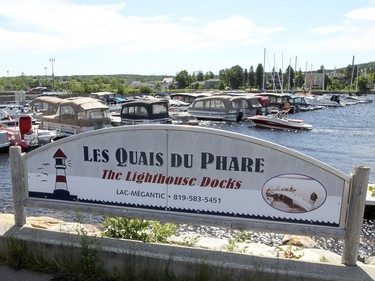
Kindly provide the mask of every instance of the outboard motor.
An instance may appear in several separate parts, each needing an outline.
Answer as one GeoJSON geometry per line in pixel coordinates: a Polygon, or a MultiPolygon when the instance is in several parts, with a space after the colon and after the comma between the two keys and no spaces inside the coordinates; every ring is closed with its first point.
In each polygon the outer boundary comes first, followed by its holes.
{"type": "Polygon", "coordinates": [[[331,96],[330,100],[338,103],[339,105],[340,103],[340,96],[337,94],[335,94],[331,96]]]}
{"type": "Polygon", "coordinates": [[[236,121],[237,122],[243,121],[242,120],[243,116],[243,112],[244,111],[240,110],[238,112],[237,110],[236,121]]]}

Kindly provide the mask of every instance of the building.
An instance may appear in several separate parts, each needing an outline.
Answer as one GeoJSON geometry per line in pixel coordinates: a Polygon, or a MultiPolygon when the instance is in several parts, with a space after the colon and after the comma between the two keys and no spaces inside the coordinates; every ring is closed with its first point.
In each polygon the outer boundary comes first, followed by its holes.
{"type": "Polygon", "coordinates": [[[304,88],[307,90],[324,90],[324,73],[310,72],[306,72],[305,75],[305,82],[304,88]]]}

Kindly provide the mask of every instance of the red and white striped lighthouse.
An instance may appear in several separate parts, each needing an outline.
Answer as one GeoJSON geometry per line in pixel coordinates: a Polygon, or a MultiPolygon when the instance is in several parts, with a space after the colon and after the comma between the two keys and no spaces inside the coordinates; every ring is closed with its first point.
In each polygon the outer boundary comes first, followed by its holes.
{"type": "Polygon", "coordinates": [[[66,165],[66,161],[67,157],[66,156],[61,149],[58,149],[54,155],[53,158],[55,159],[56,177],[55,185],[55,189],[54,193],[69,194],[66,176],[66,170],[67,166],[66,165]]]}

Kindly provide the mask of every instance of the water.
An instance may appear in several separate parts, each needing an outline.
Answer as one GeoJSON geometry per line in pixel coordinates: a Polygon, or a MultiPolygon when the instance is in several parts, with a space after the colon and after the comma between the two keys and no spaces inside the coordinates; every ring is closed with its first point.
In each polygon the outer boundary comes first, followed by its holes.
{"type": "Polygon", "coordinates": [[[337,108],[326,108],[314,111],[298,113],[290,116],[290,118],[298,119],[302,119],[307,123],[313,125],[314,129],[310,131],[293,132],[289,131],[277,131],[252,127],[250,123],[231,124],[223,122],[202,122],[201,126],[226,130],[259,138],[279,144],[310,156],[335,168],[347,174],[353,173],[355,166],[362,165],[370,167],[370,174],[369,183],[375,183],[375,103],[366,103],[337,108]]]}
{"type": "MultiPolygon", "coordinates": [[[[312,131],[298,132],[276,131],[251,127],[251,123],[246,122],[238,124],[219,122],[201,122],[200,126],[222,129],[259,138],[279,144],[303,153],[329,165],[347,174],[352,174],[356,165],[364,165],[370,167],[369,183],[375,183],[375,102],[371,103],[360,104],[338,108],[327,108],[320,110],[295,114],[290,118],[303,119],[307,124],[312,124],[314,128],[312,131]]],[[[0,154],[0,201],[1,213],[13,213],[12,192],[9,158],[9,154],[0,154]]],[[[364,255],[375,255],[375,248],[372,242],[375,237],[375,226],[373,220],[365,220],[362,230],[360,253],[364,255]]],[[[26,208],[27,215],[38,216],[49,216],[69,221],[74,219],[74,214],[43,209],[36,209],[26,208]]],[[[342,241],[324,239],[319,245],[326,245],[326,249],[339,253],[342,249],[342,241]]],[[[100,221],[101,217],[93,215],[85,215],[84,219],[92,223],[100,221]]]]}

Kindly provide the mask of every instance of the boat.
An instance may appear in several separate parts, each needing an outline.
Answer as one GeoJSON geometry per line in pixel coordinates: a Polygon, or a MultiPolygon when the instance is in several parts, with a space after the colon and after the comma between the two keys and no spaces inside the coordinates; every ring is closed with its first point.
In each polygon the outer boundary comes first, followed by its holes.
{"type": "Polygon", "coordinates": [[[213,95],[213,96],[195,99],[192,104],[188,108],[188,112],[194,116],[199,120],[225,121],[235,122],[239,122],[245,119],[244,116],[244,110],[241,106],[241,102],[238,100],[236,100],[237,97],[226,95],[213,95]]]}
{"type": "Polygon", "coordinates": [[[163,124],[186,125],[198,125],[199,121],[197,118],[187,112],[187,104],[178,100],[162,99],[150,97],[145,97],[145,98],[123,104],[122,109],[120,114],[121,118],[121,124],[124,125],[147,124],[163,124]]]}
{"type": "Polygon", "coordinates": [[[9,149],[10,145],[10,141],[8,136],[8,132],[4,130],[0,127],[0,152],[5,152],[9,149]]]}
{"type": "Polygon", "coordinates": [[[286,118],[285,115],[289,112],[286,110],[284,111],[280,111],[275,114],[262,115],[258,115],[248,118],[253,122],[256,127],[263,128],[280,130],[293,131],[312,130],[313,126],[309,124],[304,123],[304,121],[300,119],[296,119],[286,118]]]}
{"type": "Polygon", "coordinates": [[[60,103],[64,100],[55,96],[41,96],[34,98],[29,104],[28,112],[36,121],[36,123],[40,123],[42,119],[43,116],[48,116],[56,114],[60,104],[60,103]]]}
{"type": "Polygon", "coordinates": [[[254,116],[263,112],[263,107],[261,103],[259,101],[257,97],[251,94],[242,94],[244,95],[239,95],[234,98],[233,101],[235,102],[239,102],[240,107],[243,108],[243,118],[254,116]]]}
{"type": "MultiPolygon", "coordinates": [[[[7,125],[17,125],[19,116],[24,115],[27,111],[27,107],[24,106],[20,104],[0,104],[0,124],[7,125]]],[[[34,118],[32,121],[35,122],[34,118]]]]}
{"type": "Polygon", "coordinates": [[[190,104],[194,102],[195,99],[204,97],[208,97],[212,95],[211,93],[207,93],[201,92],[203,93],[172,93],[168,96],[170,96],[171,100],[176,100],[184,102],[190,105],[190,104]]]}
{"type": "Polygon", "coordinates": [[[290,104],[290,99],[291,95],[286,93],[274,93],[265,92],[257,94],[257,96],[265,96],[269,98],[269,104],[268,111],[271,113],[277,113],[281,110],[287,110],[291,111],[288,113],[293,113],[294,111],[294,106],[290,104]]]}
{"type": "Polygon", "coordinates": [[[321,109],[323,108],[322,106],[314,105],[313,105],[307,101],[305,96],[296,94],[295,94],[288,96],[288,101],[291,106],[291,108],[289,111],[289,113],[295,113],[309,111],[321,109]]]}
{"type": "Polygon", "coordinates": [[[0,124],[0,149],[2,152],[6,152],[10,146],[14,146],[16,145],[21,147],[22,151],[26,152],[45,144],[50,143],[55,135],[51,132],[46,130],[38,130],[37,126],[33,125],[31,116],[27,114],[19,115],[18,122],[11,126],[0,124]]]}
{"type": "Polygon", "coordinates": [[[55,114],[49,115],[43,115],[39,127],[41,129],[55,131],[61,134],[65,134],[70,135],[84,132],[103,128],[111,126],[111,119],[109,116],[109,108],[101,102],[99,100],[87,97],[74,97],[70,98],[62,99],[55,114]]]}
{"type": "Polygon", "coordinates": [[[123,104],[120,112],[121,122],[122,125],[127,125],[150,124],[172,124],[172,121],[169,115],[168,104],[168,100],[162,99],[146,99],[128,102],[123,104]]]}

